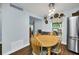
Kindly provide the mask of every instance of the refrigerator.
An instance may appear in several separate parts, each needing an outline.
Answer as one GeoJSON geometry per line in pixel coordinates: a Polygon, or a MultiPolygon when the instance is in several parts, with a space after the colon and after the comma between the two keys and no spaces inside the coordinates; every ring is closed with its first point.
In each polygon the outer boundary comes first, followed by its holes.
{"type": "Polygon", "coordinates": [[[79,53],[79,16],[76,16],[72,17],[68,17],[67,22],[67,46],[68,50],[78,53],[79,53]]]}

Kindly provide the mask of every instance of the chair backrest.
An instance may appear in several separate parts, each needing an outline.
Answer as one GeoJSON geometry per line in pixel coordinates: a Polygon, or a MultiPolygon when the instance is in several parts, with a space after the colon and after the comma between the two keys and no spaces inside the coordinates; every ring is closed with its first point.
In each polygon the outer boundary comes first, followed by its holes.
{"type": "Polygon", "coordinates": [[[40,34],[45,35],[49,35],[49,32],[42,31],[42,33],[40,34]]]}
{"type": "Polygon", "coordinates": [[[37,33],[40,33],[41,35],[42,31],[40,28],[37,33]]]}
{"type": "Polygon", "coordinates": [[[57,31],[53,31],[53,35],[54,35],[58,36],[58,32],[57,31]]]}

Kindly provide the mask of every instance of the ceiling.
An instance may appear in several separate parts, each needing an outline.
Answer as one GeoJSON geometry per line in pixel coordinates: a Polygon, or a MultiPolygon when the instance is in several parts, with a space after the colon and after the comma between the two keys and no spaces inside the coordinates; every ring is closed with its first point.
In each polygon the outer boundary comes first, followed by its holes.
{"type": "MultiPolygon", "coordinates": [[[[48,15],[48,9],[49,11],[48,3],[26,3],[24,4],[20,4],[20,6],[21,6],[26,10],[39,16],[43,16],[48,15]]],[[[62,11],[60,12],[74,8],[79,6],[79,3],[55,3],[55,7],[56,11],[62,11]]]]}

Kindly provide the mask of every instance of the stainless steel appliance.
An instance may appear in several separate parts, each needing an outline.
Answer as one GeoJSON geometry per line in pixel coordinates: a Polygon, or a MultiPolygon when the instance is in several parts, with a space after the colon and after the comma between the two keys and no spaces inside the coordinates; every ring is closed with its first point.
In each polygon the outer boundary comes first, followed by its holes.
{"type": "Polygon", "coordinates": [[[74,52],[79,53],[79,16],[75,16],[73,17],[69,17],[67,20],[67,45],[68,49],[74,52]]]}

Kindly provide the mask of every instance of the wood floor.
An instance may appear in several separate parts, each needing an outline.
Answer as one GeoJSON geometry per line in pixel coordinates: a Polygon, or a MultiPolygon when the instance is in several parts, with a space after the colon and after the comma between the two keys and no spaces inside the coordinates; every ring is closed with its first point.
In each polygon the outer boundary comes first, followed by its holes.
{"type": "Polygon", "coordinates": [[[30,46],[26,47],[22,49],[11,54],[12,55],[32,55],[32,50],[30,46]]]}
{"type": "MultiPolygon", "coordinates": [[[[30,46],[26,47],[22,49],[11,54],[9,55],[32,55],[32,50],[30,46]]],[[[62,45],[62,51],[61,55],[79,55],[79,54],[77,54],[66,49],[68,48],[64,45],[62,45]]]]}

